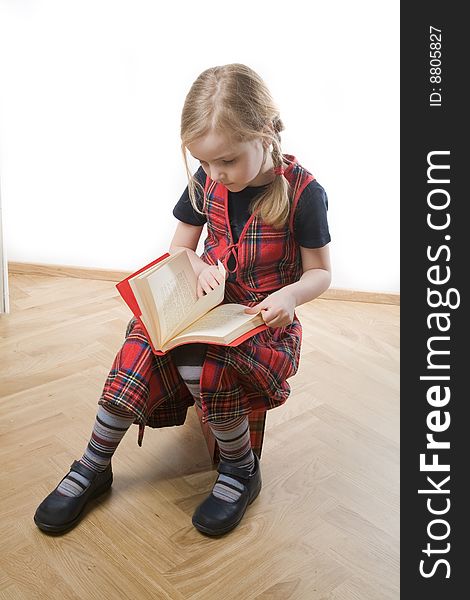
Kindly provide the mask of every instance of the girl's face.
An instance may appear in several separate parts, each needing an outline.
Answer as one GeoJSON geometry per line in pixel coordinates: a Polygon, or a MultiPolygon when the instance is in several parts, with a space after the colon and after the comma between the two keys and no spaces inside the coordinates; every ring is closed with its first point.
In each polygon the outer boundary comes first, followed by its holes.
{"type": "Polygon", "coordinates": [[[187,147],[193,157],[200,161],[201,165],[205,172],[211,179],[224,185],[232,192],[238,192],[249,186],[254,187],[264,185],[271,182],[274,178],[272,161],[270,153],[263,148],[261,138],[246,142],[232,142],[222,134],[212,131],[196,140],[187,147]]]}

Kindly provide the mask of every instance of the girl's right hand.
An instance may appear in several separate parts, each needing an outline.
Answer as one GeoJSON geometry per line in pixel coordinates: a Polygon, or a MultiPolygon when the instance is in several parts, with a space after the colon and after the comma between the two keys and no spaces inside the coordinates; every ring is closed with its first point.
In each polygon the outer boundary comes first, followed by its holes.
{"type": "Polygon", "coordinates": [[[208,265],[207,267],[203,268],[199,274],[197,284],[197,297],[199,298],[208,293],[224,282],[224,278],[223,274],[219,271],[218,267],[214,265],[208,265]]]}

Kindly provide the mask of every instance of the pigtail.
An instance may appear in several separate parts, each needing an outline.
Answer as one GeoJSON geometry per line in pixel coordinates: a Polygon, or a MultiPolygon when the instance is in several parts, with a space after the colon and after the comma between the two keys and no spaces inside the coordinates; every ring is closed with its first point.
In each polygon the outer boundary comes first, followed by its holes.
{"type": "MultiPolygon", "coordinates": [[[[252,212],[258,210],[259,217],[266,223],[276,229],[280,229],[284,227],[288,221],[290,212],[290,186],[288,180],[281,174],[276,175],[266,191],[256,198],[251,207],[252,212]]],[[[281,142],[280,131],[284,128],[281,120],[278,115],[272,122],[273,127],[270,150],[274,169],[279,168],[285,168],[281,146],[281,142]]]]}
{"type": "Polygon", "coordinates": [[[197,213],[204,215],[205,213],[205,192],[204,188],[191,172],[187,160],[186,148],[183,143],[181,147],[187,178],[188,178],[188,192],[190,201],[192,206],[197,213]]]}

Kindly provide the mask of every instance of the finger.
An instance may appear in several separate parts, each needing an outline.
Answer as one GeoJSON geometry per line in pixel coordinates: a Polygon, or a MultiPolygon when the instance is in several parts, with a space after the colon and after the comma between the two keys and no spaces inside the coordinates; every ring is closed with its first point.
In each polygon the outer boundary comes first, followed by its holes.
{"type": "Polygon", "coordinates": [[[205,275],[199,277],[198,284],[201,288],[203,292],[207,294],[211,292],[213,288],[217,285],[214,281],[210,276],[209,274],[203,274],[205,275]]]}
{"type": "Polygon", "coordinates": [[[268,307],[262,302],[257,305],[250,308],[253,310],[257,313],[258,312],[262,312],[262,313],[267,310],[268,310],[268,307]]]}
{"type": "Polygon", "coordinates": [[[280,319],[275,318],[273,319],[268,319],[265,323],[268,327],[273,328],[278,328],[282,326],[282,322],[278,320],[280,319]]]}
{"type": "Polygon", "coordinates": [[[212,272],[213,273],[208,273],[206,278],[202,280],[202,283],[207,294],[208,293],[209,293],[221,285],[214,273],[212,272]]]}
{"type": "Polygon", "coordinates": [[[264,309],[261,314],[266,325],[273,328],[276,327],[282,327],[287,324],[288,318],[286,318],[281,314],[276,313],[274,310],[264,309]]]}
{"type": "Polygon", "coordinates": [[[220,285],[221,283],[214,274],[215,273],[212,273],[208,276],[207,281],[208,285],[212,286],[211,287],[211,289],[214,289],[220,285]]]}
{"type": "Polygon", "coordinates": [[[212,288],[209,283],[208,283],[204,281],[201,283],[203,290],[206,294],[209,294],[212,290],[212,288]]]}
{"type": "Polygon", "coordinates": [[[204,273],[203,279],[208,283],[214,280],[215,278],[215,274],[214,270],[210,269],[204,273]]]}
{"type": "Polygon", "coordinates": [[[225,280],[225,279],[222,273],[219,272],[221,271],[218,271],[215,273],[215,277],[219,285],[223,284],[225,280]]]}
{"type": "Polygon", "coordinates": [[[277,318],[273,318],[267,323],[266,324],[270,327],[276,328],[280,328],[285,327],[291,324],[291,321],[287,318],[282,318],[278,316],[277,318]]]}
{"type": "Polygon", "coordinates": [[[263,308],[260,312],[264,322],[266,323],[264,324],[268,324],[273,318],[271,314],[267,308],[263,308]]]}

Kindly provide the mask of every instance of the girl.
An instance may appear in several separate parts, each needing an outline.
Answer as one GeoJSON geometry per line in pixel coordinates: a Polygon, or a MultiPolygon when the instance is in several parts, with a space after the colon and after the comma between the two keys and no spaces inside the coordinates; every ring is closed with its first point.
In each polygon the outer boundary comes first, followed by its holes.
{"type": "Polygon", "coordinates": [[[64,532],[79,522],[86,504],[112,486],[111,457],[131,423],[139,424],[138,445],[142,444],[145,426],[160,427],[184,424],[188,407],[197,402],[219,445],[220,457],[217,479],[210,494],[195,511],[192,521],[197,530],[209,535],[221,535],[235,528],[261,489],[260,462],[251,449],[248,415],[252,410],[268,410],[284,404],[291,390],[286,380],[298,370],[302,331],[294,308],[321,295],[330,285],[329,234],[326,214],[328,201],[324,190],[294,156],[282,153],[280,133],[284,128],[279,113],[262,78],[242,63],[208,68],[195,80],[185,100],[181,121],[182,150],[189,184],[172,212],[179,221],[170,248],[170,253],[185,247],[198,278],[197,293],[203,295],[222,283],[216,260],[221,259],[227,272],[224,302],[245,304],[247,313],[260,312],[268,328],[235,347],[199,344],[190,344],[173,349],[163,356],[154,356],[138,320],[132,319],[104,386],[91,438],[81,459],[74,461],[68,474],[39,506],[33,520],[45,532],[64,532]],[[188,168],[187,151],[202,164],[193,176],[188,168]],[[208,229],[201,257],[195,252],[205,223],[208,229]]]}

